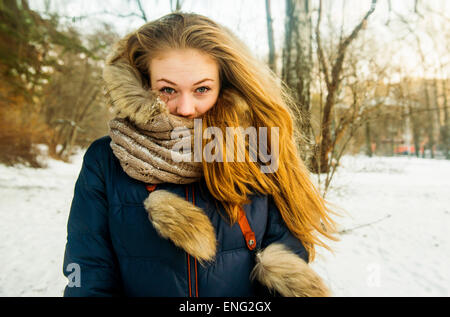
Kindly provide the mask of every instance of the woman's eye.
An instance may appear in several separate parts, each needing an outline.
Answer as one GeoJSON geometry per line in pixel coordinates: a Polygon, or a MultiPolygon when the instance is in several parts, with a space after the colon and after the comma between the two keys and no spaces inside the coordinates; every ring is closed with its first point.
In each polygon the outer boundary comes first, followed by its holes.
{"type": "Polygon", "coordinates": [[[160,92],[162,92],[166,94],[169,94],[170,95],[174,93],[176,91],[172,88],[168,87],[164,87],[160,89],[160,92]]]}
{"type": "Polygon", "coordinates": [[[200,93],[205,93],[210,90],[210,88],[203,86],[196,89],[196,91],[200,93]]]}

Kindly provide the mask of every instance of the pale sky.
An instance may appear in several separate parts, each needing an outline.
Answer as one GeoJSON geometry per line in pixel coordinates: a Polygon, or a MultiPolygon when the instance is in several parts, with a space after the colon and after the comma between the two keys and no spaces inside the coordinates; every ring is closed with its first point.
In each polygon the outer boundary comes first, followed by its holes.
{"type": "MultiPolygon", "coordinates": [[[[421,62],[417,53],[417,44],[413,36],[407,34],[405,26],[392,21],[387,28],[386,23],[389,19],[388,0],[379,0],[374,14],[370,17],[368,28],[362,31],[362,36],[375,37],[380,60],[387,62],[400,65],[405,71],[414,76],[432,76],[437,73],[441,73],[438,77],[448,77],[449,61],[448,53],[450,37],[448,22],[450,18],[450,1],[442,0],[421,0],[422,6],[427,5],[447,17],[438,19],[434,16],[421,19],[413,14],[414,0],[391,0],[392,6],[391,18],[395,20],[395,13],[399,13],[416,23],[416,28],[421,40],[421,47],[426,57],[426,68],[421,67],[421,62]],[[430,29],[436,42],[431,41],[429,36],[424,35],[425,29],[430,29]],[[445,69],[438,69],[438,61],[448,65],[445,69]]],[[[265,58],[268,52],[265,4],[264,0],[184,0],[182,11],[199,13],[209,17],[233,30],[251,49],[259,58],[265,58]]],[[[123,14],[128,14],[132,12],[139,12],[134,0],[113,0],[109,1],[93,0],[30,0],[30,7],[43,13],[46,1],[50,3],[50,11],[67,16],[81,16],[97,12],[108,11],[123,14]]],[[[324,0],[324,13],[328,12],[333,25],[337,25],[338,30],[343,25],[344,33],[348,34],[361,19],[370,6],[372,0],[324,0]]],[[[87,32],[101,22],[107,22],[113,25],[118,33],[124,35],[142,25],[144,20],[134,17],[122,18],[104,14],[99,14],[73,24],[83,31],[87,32]]],[[[284,0],[272,0],[272,13],[274,21],[274,29],[277,54],[281,55],[284,27],[284,0]]],[[[170,0],[141,0],[148,19],[152,20],[170,12],[170,0]]],[[[326,24],[324,20],[322,31],[326,31],[326,24]]],[[[316,9],[318,1],[312,0],[316,9]]],[[[317,14],[313,13],[312,18],[316,19],[317,14]]]]}

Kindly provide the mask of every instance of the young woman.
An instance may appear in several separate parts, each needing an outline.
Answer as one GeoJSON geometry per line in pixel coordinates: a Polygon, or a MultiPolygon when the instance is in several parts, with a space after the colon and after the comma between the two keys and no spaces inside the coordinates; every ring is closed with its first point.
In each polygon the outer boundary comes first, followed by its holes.
{"type": "Polygon", "coordinates": [[[332,239],[335,228],[328,208],[308,177],[308,172],[298,155],[296,139],[299,135],[294,126],[291,109],[292,101],[274,74],[263,64],[255,59],[241,41],[226,28],[201,15],[181,13],[173,13],[146,24],[117,43],[104,68],[104,78],[114,118],[109,124],[110,134],[95,141],[87,150],[76,186],[68,223],[68,235],[64,261],[64,274],[70,279],[63,296],[250,296],[271,294],[285,296],[329,296],[330,292],[321,279],[307,264],[314,259],[314,247],[318,245],[327,247],[320,237],[332,239]]]}

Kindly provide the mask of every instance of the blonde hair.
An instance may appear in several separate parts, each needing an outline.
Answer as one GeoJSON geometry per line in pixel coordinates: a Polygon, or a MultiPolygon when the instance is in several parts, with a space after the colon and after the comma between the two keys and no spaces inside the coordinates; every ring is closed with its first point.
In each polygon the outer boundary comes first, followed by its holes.
{"type": "MultiPolygon", "coordinates": [[[[334,240],[338,240],[333,235],[336,231],[336,225],[329,214],[333,212],[310,180],[308,171],[299,155],[297,141],[303,136],[296,128],[295,120],[301,120],[294,111],[294,102],[288,93],[286,87],[266,65],[253,57],[246,45],[229,30],[206,17],[197,14],[176,12],[168,15],[144,25],[127,38],[126,56],[130,64],[138,70],[144,87],[150,87],[150,62],[152,58],[168,49],[194,48],[208,54],[218,62],[221,87],[217,103],[203,117],[203,130],[207,127],[218,127],[226,135],[226,127],[253,126],[257,131],[261,127],[279,127],[279,147],[278,168],[274,173],[263,173],[260,168],[261,162],[252,162],[249,158],[249,150],[245,148],[245,162],[216,162],[202,161],[205,181],[211,194],[222,204],[232,224],[238,220],[239,206],[249,202],[248,196],[254,193],[271,196],[288,228],[302,242],[309,254],[310,262],[315,258],[315,244],[330,249],[318,235],[334,240]]],[[[271,136],[269,131],[267,141],[270,153],[271,136]]]]}

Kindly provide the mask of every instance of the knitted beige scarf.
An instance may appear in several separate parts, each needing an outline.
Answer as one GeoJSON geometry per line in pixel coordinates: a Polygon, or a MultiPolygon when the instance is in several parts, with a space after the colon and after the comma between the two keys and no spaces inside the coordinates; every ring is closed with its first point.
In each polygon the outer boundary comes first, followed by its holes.
{"type": "Polygon", "coordinates": [[[187,153],[183,153],[173,150],[175,144],[183,144],[187,148],[193,149],[192,143],[193,135],[193,120],[183,118],[164,113],[157,116],[147,124],[143,125],[134,124],[130,120],[117,118],[110,121],[109,126],[110,127],[111,147],[115,155],[119,160],[124,171],[131,177],[144,182],[154,184],[167,182],[172,183],[185,184],[197,181],[202,175],[202,167],[201,162],[194,162],[193,155],[193,150],[187,153]],[[176,135],[185,135],[185,137],[172,139],[171,133],[174,129],[184,132],[176,135]],[[190,162],[183,162],[182,159],[187,156],[190,162]]]}

